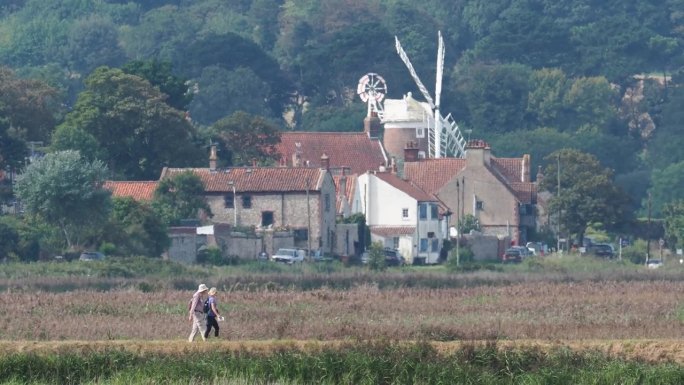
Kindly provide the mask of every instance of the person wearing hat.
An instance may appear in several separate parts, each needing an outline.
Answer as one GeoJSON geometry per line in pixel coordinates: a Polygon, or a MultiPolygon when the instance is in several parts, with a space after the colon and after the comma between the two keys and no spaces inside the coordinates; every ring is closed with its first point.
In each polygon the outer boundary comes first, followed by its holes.
{"type": "Polygon", "coordinates": [[[221,317],[217,309],[216,295],[217,291],[216,287],[212,287],[208,293],[209,297],[208,299],[209,309],[207,315],[207,321],[206,330],[203,337],[207,339],[213,326],[215,333],[215,337],[219,337],[219,326],[217,320],[221,317]]]}
{"type": "Polygon", "coordinates": [[[203,340],[207,340],[202,332],[203,308],[203,294],[208,291],[208,287],[204,284],[200,284],[197,291],[194,294],[191,300],[189,310],[189,320],[192,324],[192,329],[189,338],[188,337],[189,342],[193,342],[196,334],[199,332],[203,340]]]}

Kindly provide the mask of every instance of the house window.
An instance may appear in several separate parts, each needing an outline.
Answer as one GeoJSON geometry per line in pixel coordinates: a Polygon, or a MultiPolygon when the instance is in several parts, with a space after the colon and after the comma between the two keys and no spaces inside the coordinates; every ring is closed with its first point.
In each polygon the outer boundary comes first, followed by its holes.
{"type": "Polygon", "coordinates": [[[308,239],[308,229],[295,229],[293,232],[295,242],[300,241],[307,241],[308,239]]]}
{"type": "Polygon", "coordinates": [[[432,204],[430,205],[431,211],[431,218],[434,219],[438,219],[438,207],[436,204],[432,204]]]}
{"type": "Polygon", "coordinates": [[[426,238],[421,238],[420,241],[420,246],[419,251],[422,252],[427,252],[428,250],[428,239],[426,238]]]}
{"type": "Polygon", "coordinates": [[[439,240],[435,238],[433,238],[431,244],[431,251],[434,252],[438,252],[439,250],[439,240]]]}
{"type": "Polygon", "coordinates": [[[230,209],[234,208],[234,195],[231,193],[229,193],[224,196],[224,207],[226,208],[230,208],[230,209]]]}
{"type": "Polygon", "coordinates": [[[484,203],[485,202],[477,200],[479,201],[476,201],[476,210],[484,210],[484,203]]]}
{"type": "Polygon", "coordinates": [[[325,194],[324,196],[325,204],[325,212],[329,212],[330,210],[330,196],[329,194],[325,194]]]}
{"type": "Polygon", "coordinates": [[[399,237],[393,237],[393,247],[394,249],[398,249],[399,247],[399,237]]]}
{"type": "Polygon", "coordinates": [[[248,195],[244,195],[246,196],[242,196],[242,207],[246,209],[250,209],[252,206],[252,197],[248,195]]]}
{"type": "Polygon", "coordinates": [[[426,204],[423,204],[419,205],[419,219],[422,220],[426,220],[427,218],[427,206],[426,204]]]}
{"type": "Polygon", "coordinates": [[[263,227],[267,227],[273,224],[274,222],[274,215],[272,211],[263,211],[262,213],[261,226],[263,227]]]}
{"type": "Polygon", "coordinates": [[[425,136],[425,129],[422,127],[418,127],[420,128],[416,128],[416,138],[424,138],[425,136]]]}
{"type": "Polygon", "coordinates": [[[403,208],[402,211],[402,218],[404,219],[408,219],[409,217],[409,212],[408,208],[403,208]]]}
{"type": "Polygon", "coordinates": [[[418,158],[420,159],[424,159],[426,158],[426,154],[425,151],[419,151],[418,154],[418,158]]]}

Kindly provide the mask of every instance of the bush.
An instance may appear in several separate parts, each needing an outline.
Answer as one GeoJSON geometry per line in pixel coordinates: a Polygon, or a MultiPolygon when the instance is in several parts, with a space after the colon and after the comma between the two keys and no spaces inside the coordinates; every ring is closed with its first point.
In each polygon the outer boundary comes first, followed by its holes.
{"type": "MultiPolygon", "coordinates": [[[[467,246],[458,246],[458,259],[456,253],[456,247],[452,248],[447,261],[447,266],[448,270],[453,271],[459,270],[460,271],[472,271],[474,266],[479,265],[474,263],[474,254],[471,249],[467,246]]],[[[479,267],[474,269],[475,270],[479,270],[479,267]]]]}
{"type": "Polygon", "coordinates": [[[227,265],[228,261],[224,259],[220,249],[214,246],[210,246],[200,249],[200,253],[197,253],[197,263],[204,265],[220,266],[227,265]]]}
{"type": "Polygon", "coordinates": [[[373,242],[368,252],[368,269],[376,271],[381,271],[386,269],[385,256],[383,250],[383,245],[379,242],[373,242]]]}

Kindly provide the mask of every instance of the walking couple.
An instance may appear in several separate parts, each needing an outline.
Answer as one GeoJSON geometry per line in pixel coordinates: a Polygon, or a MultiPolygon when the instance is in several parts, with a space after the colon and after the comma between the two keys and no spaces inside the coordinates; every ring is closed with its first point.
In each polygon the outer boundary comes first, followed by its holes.
{"type": "Polygon", "coordinates": [[[194,294],[190,302],[189,309],[189,320],[192,324],[192,328],[188,341],[192,343],[197,333],[199,333],[205,342],[212,328],[214,328],[215,337],[219,337],[219,326],[217,320],[222,318],[217,308],[216,296],[217,290],[214,286],[210,289],[204,284],[200,284],[197,291],[194,294]],[[206,330],[202,333],[202,322],[206,313],[206,330]],[[208,293],[208,298],[205,302],[204,295],[208,293]]]}

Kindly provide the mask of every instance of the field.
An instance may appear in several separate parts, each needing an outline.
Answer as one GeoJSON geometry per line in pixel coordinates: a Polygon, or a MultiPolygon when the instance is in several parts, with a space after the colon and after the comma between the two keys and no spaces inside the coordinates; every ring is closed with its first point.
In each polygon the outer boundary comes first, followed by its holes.
{"type": "MultiPolygon", "coordinates": [[[[162,264],[156,269],[142,262],[99,265],[63,264],[47,268],[43,265],[0,269],[0,350],[6,358],[27,359],[34,365],[45,357],[87,357],[98,355],[124,354],[127,360],[142,356],[164,357],[197,356],[204,352],[222,352],[231,363],[239,357],[288,357],[289,361],[304,356],[315,361],[335,352],[357,358],[377,349],[408,350],[397,357],[413,354],[416,348],[438,360],[495,351],[496,360],[516,352],[531,361],[548,360],[548,368],[569,352],[585,357],[602,356],[599,367],[589,365],[589,371],[614,365],[636,365],[647,372],[656,369],[684,380],[684,270],[676,268],[653,272],[627,265],[590,264],[577,267],[548,262],[455,274],[439,269],[399,269],[378,273],[338,266],[300,268],[260,266],[245,268],[187,268],[162,264]],[[226,321],[221,323],[221,337],[189,344],[186,340],[190,326],[187,317],[187,303],[196,285],[201,282],[219,288],[218,302],[226,321]]],[[[275,377],[295,383],[316,383],[321,378],[282,376],[275,377]]],[[[349,382],[337,377],[329,383],[378,383],[371,381],[349,382]]],[[[234,378],[226,373],[215,373],[216,378],[234,378]]],[[[495,364],[494,377],[502,374],[495,364]]],[[[414,383],[394,380],[385,383],[414,383]]],[[[538,371],[539,363],[530,365],[538,371]]]]}

